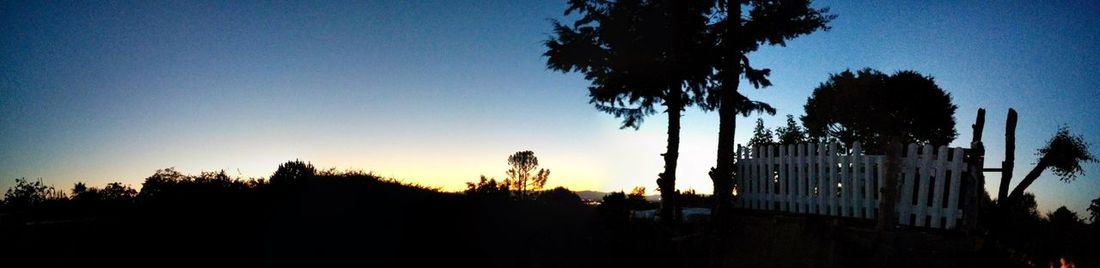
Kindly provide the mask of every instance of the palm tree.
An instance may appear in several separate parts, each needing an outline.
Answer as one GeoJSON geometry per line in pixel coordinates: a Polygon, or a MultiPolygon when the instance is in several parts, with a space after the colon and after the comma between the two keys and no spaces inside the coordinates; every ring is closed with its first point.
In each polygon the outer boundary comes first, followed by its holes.
{"type": "Polygon", "coordinates": [[[554,37],[545,42],[548,68],[556,71],[583,73],[590,82],[589,90],[590,102],[600,111],[611,114],[623,120],[621,128],[638,128],[645,117],[656,113],[655,105],[664,106],[668,119],[667,151],[663,154],[664,168],[657,181],[662,195],[661,217],[667,222],[675,219],[676,196],[675,187],[679,143],[680,119],[683,110],[701,101],[708,77],[712,70],[712,59],[709,52],[713,48],[707,36],[709,16],[713,8],[713,1],[639,0],[605,1],[601,0],[571,0],[565,15],[576,13],[580,16],[571,26],[554,21],[554,37]]]}
{"type": "Polygon", "coordinates": [[[1026,189],[1035,181],[1044,170],[1050,167],[1059,178],[1065,182],[1071,182],[1079,175],[1084,173],[1080,163],[1097,162],[1096,157],[1089,152],[1088,145],[1081,137],[1072,135],[1066,127],[1061,127],[1054,137],[1044,147],[1039,149],[1037,153],[1040,157],[1036,165],[1013,190],[1004,203],[1009,203],[1013,200],[1021,197],[1026,189]]]}
{"type": "Polygon", "coordinates": [[[770,86],[769,69],[756,69],[750,65],[747,54],[758,49],[760,45],[776,45],[785,46],[787,40],[819,30],[828,30],[827,23],[836,16],[827,14],[829,9],[814,9],[810,7],[812,0],[773,1],[757,0],[717,0],[717,6],[721,12],[711,30],[716,44],[717,61],[713,86],[708,89],[708,104],[718,109],[720,118],[717,157],[716,166],[711,169],[710,174],[714,184],[714,195],[717,201],[714,211],[714,218],[721,222],[730,206],[733,182],[736,118],[739,114],[747,116],[750,112],[763,111],[774,114],[774,109],[764,103],[749,100],[737,90],[742,75],[755,87],[760,88],[770,86]],[[748,12],[743,14],[743,6],[748,6],[748,12]]]}

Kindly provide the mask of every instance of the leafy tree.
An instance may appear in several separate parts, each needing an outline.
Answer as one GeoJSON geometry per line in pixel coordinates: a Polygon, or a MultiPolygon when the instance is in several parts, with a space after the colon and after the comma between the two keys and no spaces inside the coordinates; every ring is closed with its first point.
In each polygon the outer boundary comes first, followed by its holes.
{"type": "Polygon", "coordinates": [[[173,168],[159,169],[151,176],[146,178],[142,185],[142,189],[138,195],[141,199],[157,198],[170,193],[174,187],[180,183],[181,181],[186,179],[186,176],[173,168]]]}
{"type": "Polygon", "coordinates": [[[1036,154],[1040,157],[1036,165],[1013,190],[1007,200],[1018,198],[1023,195],[1024,191],[1040,176],[1043,171],[1049,168],[1064,182],[1072,182],[1079,175],[1084,173],[1080,163],[1097,162],[1096,157],[1089,152],[1088,145],[1081,136],[1072,135],[1069,131],[1067,127],[1061,127],[1053,138],[1052,137],[1044,147],[1039,149],[1036,154]]]}
{"type": "Polygon", "coordinates": [[[778,139],[778,143],[783,144],[799,144],[808,142],[806,131],[796,122],[793,116],[788,114],[785,126],[779,127],[776,128],[775,133],[778,139]]]}
{"type": "Polygon", "coordinates": [[[548,68],[564,72],[581,72],[590,83],[589,90],[590,101],[600,111],[622,118],[622,128],[631,127],[637,129],[645,117],[656,113],[655,106],[664,106],[668,119],[667,134],[667,149],[663,155],[664,167],[657,180],[662,196],[662,214],[664,219],[674,219],[676,173],[680,138],[680,123],[682,111],[700,101],[712,67],[713,58],[708,51],[713,49],[711,37],[707,35],[708,23],[714,3],[708,0],[632,0],[616,1],[594,0],[570,0],[564,15],[578,14],[579,18],[570,26],[554,20],[554,36],[545,43],[548,68]]]}
{"type": "Polygon", "coordinates": [[[735,144],[736,118],[739,114],[746,116],[751,112],[764,111],[774,115],[774,108],[764,103],[750,100],[739,92],[740,79],[743,75],[755,88],[771,86],[769,79],[770,70],[753,67],[750,63],[747,55],[756,50],[762,45],[775,45],[784,46],[788,40],[820,30],[828,30],[827,23],[836,17],[828,14],[828,9],[811,9],[812,0],[777,1],[755,0],[740,1],[720,0],[717,3],[718,13],[713,17],[717,20],[709,31],[715,43],[714,57],[717,61],[714,66],[715,71],[712,76],[712,86],[708,88],[707,105],[718,109],[720,122],[716,165],[710,170],[710,176],[714,184],[714,196],[717,201],[713,212],[716,219],[722,222],[728,209],[732,206],[732,199],[735,144]]]}
{"type": "Polygon", "coordinates": [[[137,195],[137,191],[134,189],[126,185],[123,185],[119,182],[113,182],[108,184],[103,190],[98,191],[104,200],[111,201],[130,201],[134,199],[137,195]]]}
{"type": "Polygon", "coordinates": [[[508,176],[504,183],[509,188],[515,190],[521,199],[526,199],[529,191],[538,191],[544,186],[550,174],[550,170],[544,169],[539,169],[537,173],[533,173],[539,164],[538,159],[532,151],[519,151],[508,157],[508,163],[511,167],[506,173],[508,176]]]}
{"type": "Polygon", "coordinates": [[[1051,212],[1046,215],[1047,220],[1055,226],[1071,226],[1083,224],[1082,220],[1078,216],[1075,212],[1068,210],[1068,207],[1062,206],[1055,210],[1056,211],[1051,212]]]}
{"type": "Polygon", "coordinates": [[[801,118],[810,136],[817,139],[835,139],[848,145],[859,141],[867,151],[881,153],[888,139],[894,139],[903,144],[913,143],[941,145],[948,144],[957,137],[954,116],[957,106],[952,103],[950,95],[938,86],[930,76],[925,76],[913,71],[900,71],[892,75],[887,75],[875,70],[867,68],[854,73],[848,70],[830,76],[829,80],[819,85],[808,99],[804,107],[806,115],[801,118]]]}
{"type": "Polygon", "coordinates": [[[508,183],[502,182],[498,182],[493,178],[488,178],[481,174],[479,182],[475,183],[471,182],[466,182],[467,188],[464,193],[470,196],[478,196],[487,197],[504,198],[509,196],[510,192],[508,183]]]}
{"type": "Polygon", "coordinates": [[[274,174],[271,176],[270,181],[273,185],[282,185],[296,183],[303,181],[314,176],[317,172],[315,168],[311,163],[303,162],[299,160],[292,161],[289,161],[280,165],[274,174]]]}
{"type": "Polygon", "coordinates": [[[758,118],[756,122],[756,126],[753,132],[753,136],[752,136],[747,144],[748,148],[757,148],[757,146],[763,146],[775,143],[774,139],[774,135],[770,129],[766,128],[763,123],[763,120],[758,118]]]}
{"type": "Polygon", "coordinates": [[[44,185],[40,179],[33,182],[28,182],[25,178],[16,179],[16,185],[6,190],[4,197],[5,203],[9,206],[16,208],[29,208],[41,204],[47,200],[52,187],[44,185]]]}

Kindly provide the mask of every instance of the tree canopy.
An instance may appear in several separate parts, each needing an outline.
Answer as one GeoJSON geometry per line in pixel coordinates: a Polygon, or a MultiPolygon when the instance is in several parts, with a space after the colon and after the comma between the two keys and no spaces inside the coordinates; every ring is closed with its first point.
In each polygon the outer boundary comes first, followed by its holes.
{"type": "Polygon", "coordinates": [[[631,127],[637,129],[646,116],[656,113],[655,105],[671,105],[670,110],[692,105],[702,94],[712,67],[709,51],[714,48],[707,41],[706,31],[713,1],[630,0],[626,1],[576,0],[570,2],[565,15],[576,14],[580,16],[571,26],[554,20],[554,36],[545,42],[548,68],[557,71],[582,73],[590,82],[589,91],[590,101],[599,110],[623,119],[622,128],[631,127]]]}
{"type": "Polygon", "coordinates": [[[957,137],[954,114],[958,107],[952,103],[951,96],[936,84],[933,78],[914,71],[900,71],[890,75],[868,68],[853,72],[849,70],[831,75],[829,79],[816,88],[804,106],[806,114],[801,119],[811,137],[817,139],[835,139],[846,144],[861,142],[868,151],[881,152],[884,140],[887,136],[896,138],[898,142],[940,145],[948,144],[957,137]]]}
{"type": "Polygon", "coordinates": [[[1052,169],[1057,176],[1064,182],[1072,182],[1076,177],[1084,172],[1080,163],[1097,162],[1096,157],[1089,152],[1089,144],[1085,142],[1081,136],[1077,136],[1070,133],[1067,127],[1061,127],[1053,137],[1049,140],[1045,146],[1037,150],[1036,154],[1040,157],[1036,165],[1021,181],[1012,191],[1007,198],[1009,200],[1020,198],[1028,187],[1037,180],[1041,173],[1048,168],[1052,169]]]}
{"type": "Polygon", "coordinates": [[[772,131],[764,126],[762,119],[758,118],[756,121],[756,125],[753,132],[753,135],[748,142],[747,145],[750,148],[754,148],[758,146],[773,144],[775,143],[774,138],[772,131]]]}
{"type": "Polygon", "coordinates": [[[512,167],[506,171],[508,178],[504,180],[504,185],[516,192],[521,199],[526,197],[529,191],[537,191],[543,188],[550,175],[550,170],[546,169],[539,169],[536,173],[535,170],[539,166],[538,159],[531,150],[517,152],[508,157],[508,164],[512,167]]]}

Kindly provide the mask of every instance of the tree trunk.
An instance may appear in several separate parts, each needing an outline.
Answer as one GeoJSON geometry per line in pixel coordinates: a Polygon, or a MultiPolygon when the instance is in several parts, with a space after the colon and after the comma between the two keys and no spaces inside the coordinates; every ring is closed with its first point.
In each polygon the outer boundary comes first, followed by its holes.
{"type": "Polygon", "coordinates": [[[1009,109],[1006,125],[1006,130],[1005,134],[1006,140],[1005,159],[1002,163],[1002,174],[1000,186],[998,194],[998,202],[1005,200],[1007,198],[1014,167],[1015,137],[1015,131],[1017,123],[1017,112],[1013,109],[1009,109]]]}
{"type": "MultiPolygon", "coordinates": [[[[709,174],[712,180],[715,202],[715,206],[712,212],[712,221],[719,231],[726,229],[732,202],[732,195],[734,176],[736,118],[738,114],[737,107],[739,81],[742,70],[740,59],[742,54],[737,50],[736,45],[728,45],[725,52],[729,66],[726,66],[719,103],[719,117],[720,123],[719,127],[716,165],[711,169],[709,174]]],[[[730,25],[728,36],[740,37],[739,33],[741,25],[739,19],[730,25]]],[[[727,2],[727,9],[729,14],[741,14],[740,2],[727,2]]],[[[727,41],[735,44],[740,43],[733,40],[727,41]]]]}
{"type": "MultiPolygon", "coordinates": [[[[660,215],[663,222],[669,224],[678,222],[677,211],[677,195],[675,187],[679,144],[680,140],[680,122],[683,106],[680,99],[674,98],[669,98],[666,103],[668,118],[668,124],[667,151],[663,154],[664,162],[664,170],[659,176],[657,183],[660,188],[661,200],[661,208],[660,215]]],[[[674,90],[671,94],[675,94],[678,98],[678,92],[674,90]]]]}
{"type": "Polygon", "coordinates": [[[1006,200],[1010,202],[1001,202],[1006,205],[1015,200],[1021,197],[1028,186],[1029,187],[1040,176],[1043,171],[1049,167],[1050,161],[1045,157],[1041,157],[1039,161],[1036,165],[1023,179],[1013,190],[1006,200]]]}

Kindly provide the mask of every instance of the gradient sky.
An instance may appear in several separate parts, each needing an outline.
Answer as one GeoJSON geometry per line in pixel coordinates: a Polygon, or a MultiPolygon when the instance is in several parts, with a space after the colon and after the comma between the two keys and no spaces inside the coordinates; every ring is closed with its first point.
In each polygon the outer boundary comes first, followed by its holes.
{"type": "MultiPolygon", "coordinates": [[[[549,185],[564,185],[576,190],[619,190],[641,185],[653,190],[665,145],[665,121],[662,114],[648,119],[640,130],[620,130],[618,120],[594,110],[587,102],[586,81],[579,75],[546,71],[542,41],[550,37],[550,19],[560,18],[566,1],[447,1],[290,2],[198,1],[69,2],[0,1],[0,189],[8,189],[16,178],[42,178],[45,183],[69,190],[76,180],[100,186],[116,180],[136,187],[157,169],[173,167],[187,173],[222,169],[244,177],[268,177],[279,163],[294,159],[307,160],[322,168],[357,169],[453,191],[482,175],[503,177],[508,154],[521,150],[534,150],[543,167],[553,170],[549,185]]],[[[749,96],[777,106],[779,115],[762,117],[770,128],[781,125],[785,114],[801,115],[807,96],[833,72],[869,67],[889,73],[909,69],[933,76],[958,104],[956,146],[968,146],[976,109],[986,107],[987,166],[998,166],[1003,156],[1004,119],[1009,107],[1019,110],[1016,183],[1035,163],[1034,152],[1064,124],[1096,146],[1100,141],[1100,106],[1100,2],[1054,3],[1012,1],[916,1],[904,3],[821,1],[814,4],[838,15],[831,30],[796,39],[787,47],[765,48],[750,56],[755,66],[772,68],[773,88],[747,91],[749,96]]],[[[712,187],[706,172],[714,163],[718,115],[691,110],[684,117],[678,187],[710,193],[712,187]]],[[[1048,173],[1032,186],[1043,212],[1064,205],[1082,214],[1090,199],[1100,197],[1100,164],[1087,164],[1086,175],[1067,185],[1048,173]]],[[[755,117],[739,120],[738,142],[747,141],[755,117]]],[[[994,193],[1000,174],[987,173],[988,189],[994,193]]]]}

